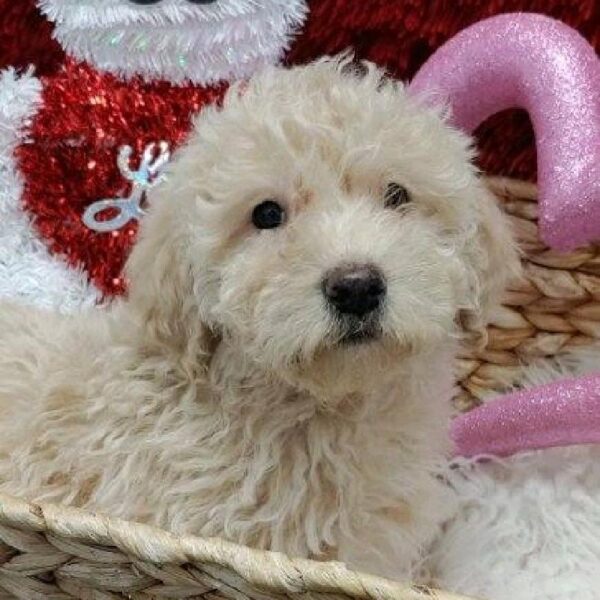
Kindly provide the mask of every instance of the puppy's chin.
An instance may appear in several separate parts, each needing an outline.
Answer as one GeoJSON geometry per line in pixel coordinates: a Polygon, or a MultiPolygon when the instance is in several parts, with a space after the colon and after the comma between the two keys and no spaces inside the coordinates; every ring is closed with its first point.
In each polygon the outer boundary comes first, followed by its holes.
{"type": "Polygon", "coordinates": [[[286,377],[290,383],[334,404],[353,394],[362,394],[370,392],[383,383],[396,376],[403,363],[403,359],[410,354],[410,348],[391,338],[385,337],[379,329],[360,329],[346,332],[342,335],[337,336],[334,343],[330,341],[324,344],[310,357],[304,360],[299,360],[286,370],[286,377]]]}

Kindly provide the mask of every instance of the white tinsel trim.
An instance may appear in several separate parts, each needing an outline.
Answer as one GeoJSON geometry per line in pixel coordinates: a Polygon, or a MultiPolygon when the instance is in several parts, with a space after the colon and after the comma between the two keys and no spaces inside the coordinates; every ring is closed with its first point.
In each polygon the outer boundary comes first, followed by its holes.
{"type": "Polygon", "coordinates": [[[67,312],[82,306],[94,304],[100,294],[88,283],[84,273],[70,268],[58,257],[51,256],[44,244],[33,231],[30,220],[21,207],[22,179],[16,170],[13,155],[15,147],[21,142],[21,127],[37,108],[41,93],[41,82],[29,71],[19,76],[12,68],[0,73],[0,298],[6,298],[43,307],[54,308],[67,312]]]}
{"type": "Polygon", "coordinates": [[[292,35],[303,21],[307,11],[306,0],[219,0],[211,5],[195,5],[183,0],[165,0],[159,4],[143,6],[124,0],[107,0],[100,4],[95,0],[39,0],[40,6],[50,19],[56,22],[55,35],[69,54],[89,62],[99,68],[128,78],[139,74],[147,80],[165,79],[175,83],[191,82],[204,85],[224,80],[231,81],[245,78],[262,66],[278,62],[287,47],[292,35]]]}
{"type": "Polygon", "coordinates": [[[152,25],[180,24],[187,22],[217,21],[221,22],[229,18],[250,16],[262,8],[281,13],[285,11],[292,12],[297,9],[292,5],[302,3],[286,0],[217,0],[211,4],[196,5],[186,0],[164,0],[152,5],[142,5],[126,0],[104,0],[100,3],[96,0],[38,0],[39,6],[49,19],[56,23],[68,22],[71,27],[88,29],[105,28],[115,25],[145,24],[152,25]]]}

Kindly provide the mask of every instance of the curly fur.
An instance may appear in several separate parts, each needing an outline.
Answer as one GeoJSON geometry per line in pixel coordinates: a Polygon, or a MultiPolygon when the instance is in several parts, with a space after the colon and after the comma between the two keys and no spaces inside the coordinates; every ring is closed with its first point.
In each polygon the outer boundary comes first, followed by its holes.
{"type": "Polygon", "coordinates": [[[445,124],[443,116],[423,108],[373,66],[355,73],[347,61],[329,60],[289,70],[273,68],[229,92],[222,108],[204,110],[190,139],[172,165],[169,180],[157,191],[128,265],[130,296],[108,307],[67,317],[7,304],[0,305],[0,489],[39,500],[69,503],[204,536],[221,536],[245,544],[306,556],[344,560],[352,567],[397,578],[408,576],[453,508],[452,497],[439,478],[445,464],[453,356],[464,328],[480,334],[486,313],[518,263],[506,222],[471,165],[470,140],[445,124]],[[330,268],[349,262],[374,263],[386,275],[388,290],[377,340],[351,345],[342,343],[341,325],[328,308],[321,291],[321,279],[330,268]],[[280,229],[257,231],[250,221],[254,205],[274,197],[286,207],[287,221],[280,229]],[[396,211],[384,207],[384,189],[390,180],[405,184],[414,201],[396,211]]]}

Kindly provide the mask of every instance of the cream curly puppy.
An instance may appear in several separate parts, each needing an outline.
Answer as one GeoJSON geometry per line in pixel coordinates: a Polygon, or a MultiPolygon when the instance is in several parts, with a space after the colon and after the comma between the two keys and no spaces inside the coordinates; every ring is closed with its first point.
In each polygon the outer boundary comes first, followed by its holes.
{"type": "Polygon", "coordinates": [[[408,576],[453,506],[439,475],[446,459],[453,358],[463,331],[477,334],[517,260],[506,222],[471,165],[470,140],[449,127],[440,115],[421,107],[371,65],[358,74],[345,61],[325,60],[306,67],[268,70],[243,86],[230,89],[223,106],[202,112],[192,137],[173,162],[168,181],[157,191],[128,264],[130,295],[106,308],[69,317],[0,304],[0,490],[34,499],[99,509],[113,515],[302,556],[343,560],[354,568],[398,578],[408,576]]]}

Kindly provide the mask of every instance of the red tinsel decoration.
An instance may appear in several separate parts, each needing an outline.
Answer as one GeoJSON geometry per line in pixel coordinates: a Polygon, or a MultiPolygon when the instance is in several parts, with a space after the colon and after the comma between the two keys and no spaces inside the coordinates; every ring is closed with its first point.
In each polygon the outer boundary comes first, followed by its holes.
{"type": "Polygon", "coordinates": [[[37,8],[34,0],[0,0],[0,69],[12,66],[22,69],[31,64],[35,65],[37,74],[47,74],[56,70],[64,60],[64,53],[60,46],[52,37],[52,25],[42,16],[37,8]]]}
{"type": "Polygon", "coordinates": [[[100,74],[90,67],[69,60],[59,74],[44,79],[43,105],[30,126],[26,142],[17,151],[17,157],[25,182],[23,202],[26,209],[33,214],[36,227],[54,253],[65,255],[71,265],[86,267],[91,279],[108,295],[125,291],[121,270],[136,235],[137,225],[132,223],[122,230],[110,233],[97,233],[88,229],[81,220],[87,206],[100,199],[126,196],[130,190],[119,171],[116,161],[119,148],[126,144],[134,147],[134,155],[139,155],[147,144],[164,140],[173,148],[182,143],[190,129],[192,115],[206,105],[220,100],[224,88],[173,87],[166,83],[145,84],[140,81],[124,83],[109,75],[100,74]]]}
{"type": "MultiPolygon", "coordinates": [[[[352,47],[358,58],[371,60],[384,67],[393,75],[408,81],[435,49],[463,28],[486,17],[505,12],[519,11],[540,12],[557,18],[577,29],[599,50],[600,46],[600,3],[596,0],[463,0],[407,0],[401,1],[372,0],[308,0],[310,11],[307,24],[289,53],[288,63],[303,63],[323,55],[334,54],[352,47]]],[[[527,116],[521,111],[508,111],[492,118],[476,132],[481,153],[480,162],[485,171],[531,179],[535,178],[535,154],[533,133],[527,116]]]]}

